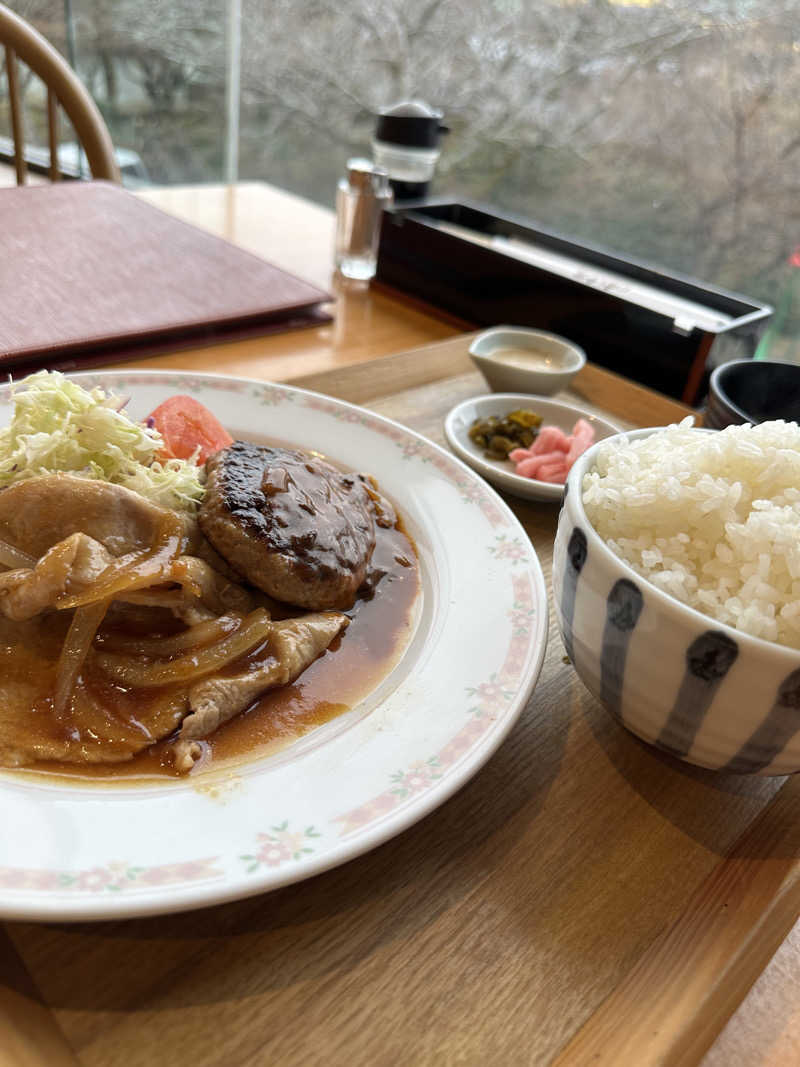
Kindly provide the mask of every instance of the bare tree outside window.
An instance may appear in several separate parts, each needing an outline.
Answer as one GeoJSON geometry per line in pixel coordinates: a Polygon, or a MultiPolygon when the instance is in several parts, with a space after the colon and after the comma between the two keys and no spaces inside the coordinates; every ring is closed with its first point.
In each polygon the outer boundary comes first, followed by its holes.
{"type": "MultiPolygon", "coordinates": [[[[346,0],[242,0],[242,35],[240,176],[268,181],[329,205],[347,156],[368,152],[377,108],[403,98],[420,97],[443,109],[450,129],[438,170],[435,191],[483,200],[569,233],[760,298],[773,301],[800,229],[800,134],[795,117],[800,81],[800,0],[346,0]]],[[[108,120],[116,146],[136,152],[154,183],[221,180],[224,155],[225,33],[227,0],[73,0],[78,67],[108,120]]],[[[21,0],[13,6],[65,50],[64,5],[58,0],[21,0]]]]}

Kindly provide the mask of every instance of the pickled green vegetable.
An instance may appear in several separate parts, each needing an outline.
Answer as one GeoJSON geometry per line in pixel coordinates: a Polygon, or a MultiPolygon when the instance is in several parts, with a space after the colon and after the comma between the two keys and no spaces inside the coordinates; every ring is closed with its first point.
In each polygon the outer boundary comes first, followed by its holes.
{"type": "Polygon", "coordinates": [[[530,447],[543,420],[541,416],[530,410],[519,409],[502,416],[492,415],[474,420],[468,431],[468,436],[476,445],[484,450],[485,457],[496,460],[506,460],[510,452],[519,447],[530,447]]]}

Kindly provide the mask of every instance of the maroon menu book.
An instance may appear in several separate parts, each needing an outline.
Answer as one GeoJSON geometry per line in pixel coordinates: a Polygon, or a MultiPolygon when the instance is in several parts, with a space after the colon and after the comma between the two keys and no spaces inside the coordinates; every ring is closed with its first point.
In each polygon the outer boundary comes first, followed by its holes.
{"type": "Polygon", "coordinates": [[[329,321],[320,304],[332,299],[327,293],[244,250],[165,213],[109,182],[73,182],[0,190],[0,368],[26,369],[36,366],[67,369],[329,321]]]}

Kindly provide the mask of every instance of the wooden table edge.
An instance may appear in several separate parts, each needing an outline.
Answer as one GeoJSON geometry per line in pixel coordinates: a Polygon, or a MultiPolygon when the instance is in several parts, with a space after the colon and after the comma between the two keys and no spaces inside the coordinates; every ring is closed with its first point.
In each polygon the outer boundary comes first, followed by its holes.
{"type": "Polygon", "coordinates": [[[702,1058],[800,916],[800,864],[797,859],[800,834],[797,811],[800,794],[800,777],[790,777],[698,888],[679,917],[639,958],[630,971],[557,1056],[552,1067],[601,1067],[632,1063],[639,1067],[691,1067],[702,1058]]]}
{"type": "Polygon", "coordinates": [[[61,1029],[53,1012],[41,996],[27,968],[9,936],[4,921],[0,934],[0,1054],[0,1067],[78,1067],[79,1062],[61,1029]]]}

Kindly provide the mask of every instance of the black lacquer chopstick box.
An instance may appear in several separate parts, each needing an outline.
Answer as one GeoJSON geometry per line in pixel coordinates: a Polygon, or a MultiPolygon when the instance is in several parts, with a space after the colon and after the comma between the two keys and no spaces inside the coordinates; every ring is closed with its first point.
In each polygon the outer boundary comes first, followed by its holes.
{"type": "Polygon", "coordinates": [[[475,326],[507,324],[537,327],[561,334],[583,347],[591,361],[692,404],[702,395],[710,350],[743,358],[752,354],[773,309],[768,305],[571,238],[484,205],[448,200],[429,200],[397,205],[383,214],[376,278],[380,283],[412,295],[475,326]]]}

